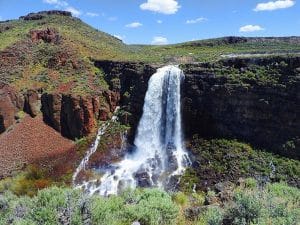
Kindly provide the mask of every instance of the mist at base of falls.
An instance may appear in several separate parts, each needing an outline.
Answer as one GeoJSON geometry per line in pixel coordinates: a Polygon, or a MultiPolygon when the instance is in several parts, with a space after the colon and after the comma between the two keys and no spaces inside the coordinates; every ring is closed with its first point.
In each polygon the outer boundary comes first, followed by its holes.
{"type": "Polygon", "coordinates": [[[138,125],[137,132],[134,143],[135,147],[133,152],[126,155],[122,161],[114,164],[104,172],[99,183],[89,183],[83,187],[91,194],[96,193],[107,196],[113,194],[117,194],[121,191],[128,188],[145,187],[167,187],[174,186],[174,178],[182,174],[190,161],[182,143],[182,138],[180,92],[181,81],[184,79],[184,73],[176,66],[167,66],[158,69],[156,73],[150,78],[143,108],[143,114],[138,125]]]}

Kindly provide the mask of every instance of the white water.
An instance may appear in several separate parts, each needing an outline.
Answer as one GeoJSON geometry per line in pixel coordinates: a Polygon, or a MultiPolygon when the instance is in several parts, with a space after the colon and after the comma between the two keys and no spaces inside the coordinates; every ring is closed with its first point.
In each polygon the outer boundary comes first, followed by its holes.
{"type": "MultiPolygon", "coordinates": [[[[111,121],[112,123],[118,119],[116,115],[114,115],[113,116],[111,120],[103,124],[98,130],[96,138],[93,144],[89,149],[87,152],[87,153],[76,169],[75,173],[74,173],[72,178],[73,186],[77,186],[76,185],[75,183],[78,175],[82,170],[85,170],[89,160],[91,156],[95,153],[97,149],[102,136],[106,133],[105,132],[109,126],[111,121]]],[[[115,110],[114,114],[119,110],[119,108],[118,106],[115,110]]]]}
{"type": "MultiPolygon", "coordinates": [[[[180,88],[181,81],[184,77],[183,72],[176,66],[167,66],[160,69],[150,78],[143,109],[143,114],[139,124],[136,137],[134,143],[136,148],[133,153],[129,154],[120,162],[113,165],[101,178],[100,183],[93,181],[84,186],[90,194],[97,193],[104,195],[116,194],[125,188],[134,188],[138,186],[147,187],[151,186],[162,187],[167,185],[172,177],[183,173],[189,162],[188,156],[182,144],[181,121],[180,88]]],[[[96,149],[92,148],[78,169],[79,171],[83,168],[90,156],[96,149]]],[[[99,141],[97,135],[95,147],[99,141]]],[[[74,174],[76,179],[78,172],[74,174]]],[[[102,133],[100,129],[100,138],[102,133]]]]}

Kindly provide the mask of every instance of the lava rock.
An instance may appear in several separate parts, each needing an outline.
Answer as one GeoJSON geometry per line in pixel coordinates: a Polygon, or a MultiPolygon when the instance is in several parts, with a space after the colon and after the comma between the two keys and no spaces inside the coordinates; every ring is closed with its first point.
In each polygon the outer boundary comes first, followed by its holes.
{"type": "Polygon", "coordinates": [[[51,28],[48,28],[44,30],[32,30],[30,31],[30,35],[32,42],[38,42],[40,40],[44,41],[46,43],[50,43],[59,44],[60,38],[60,36],[56,30],[51,28]]]}
{"type": "Polygon", "coordinates": [[[140,170],[134,174],[134,176],[136,180],[139,187],[144,187],[142,188],[151,187],[151,182],[149,174],[145,171],[141,169],[142,170],[140,170]]]}

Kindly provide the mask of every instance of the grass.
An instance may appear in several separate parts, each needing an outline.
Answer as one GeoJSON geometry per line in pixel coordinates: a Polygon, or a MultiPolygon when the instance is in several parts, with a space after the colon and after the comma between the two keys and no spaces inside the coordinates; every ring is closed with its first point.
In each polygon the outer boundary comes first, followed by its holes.
{"type": "MultiPolygon", "coordinates": [[[[93,63],[94,60],[135,61],[139,61],[149,63],[172,63],[207,62],[215,62],[221,59],[223,55],[229,54],[250,53],[278,53],[282,52],[291,53],[300,51],[300,45],[295,42],[290,42],[283,39],[273,40],[251,41],[239,43],[228,43],[226,38],[222,39],[214,39],[162,46],[140,45],[126,45],[116,38],[108,34],[95,29],[76,18],[57,15],[46,15],[42,20],[14,20],[0,23],[0,27],[3,32],[0,32],[0,51],[7,51],[11,53],[18,52],[16,61],[4,66],[0,70],[0,74],[1,80],[11,83],[20,91],[25,91],[28,89],[42,89],[47,92],[67,92],[82,95],[97,94],[101,89],[106,90],[108,86],[103,77],[103,73],[96,68],[93,63]],[[54,28],[60,36],[60,44],[55,44],[45,43],[42,41],[35,43],[31,43],[29,34],[30,30],[42,30],[40,29],[54,28]],[[63,55],[65,61],[62,65],[60,60],[63,55]],[[4,27],[10,27],[6,31],[4,27]],[[12,67],[12,64],[17,65],[12,67]]],[[[272,71],[262,71],[255,67],[256,73],[250,70],[244,73],[240,73],[234,70],[225,70],[221,69],[220,73],[230,73],[230,77],[234,79],[238,77],[244,78],[257,79],[256,75],[270,73],[265,77],[265,82],[270,82],[279,76],[272,76],[272,71]]]]}
{"type": "Polygon", "coordinates": [[[225,201],[220,197],[221,193],[215,195],[218,203],[213,205],[205,205],[203,199],[208,197],[211,193],[167,193],[161,190],[155,189],[145,189],[127,190],[118,196],[103,197],[95,195],[90,197],[79,190],[60,187],[52,187],[39,191],[34,197],[22,196],[16,196],[10,192],[0,193],[0,224],[47,224],[51,225],[63,223],[62,221],[78,225],[88,221],[92,224],[131,225],[134,221],[138,221],[144,225],[215,225],[229,224],[238,225],[244,224],[259,225],[271,224],[282,225],[296,225],[300,218],[300,192],[298,188],[291,187],[284,183],[268,183],[261,187],[255,180],[251,180],[252,187],[245,185],[235,186],[230,193],[231,197],[225,201]]]}
{"type": "Polygon", "coordinates": [[[265,151],[252,148],[250,145],[233,140],[220,139],[206,140],[195,136],[188,147],[195,159],[196,164],[191,168],[187,169],[181,180],[181,184],[182,190],[191,191],[196,184],[198,189],[204,189],[213,186],[216,182],[230,180],[236,183],[240,177],[255,177],[263,182],[268,181],[278,182],[283,181],[300,187],[300,162],[297,160],[290,159],[273,154],[265,151]]]}

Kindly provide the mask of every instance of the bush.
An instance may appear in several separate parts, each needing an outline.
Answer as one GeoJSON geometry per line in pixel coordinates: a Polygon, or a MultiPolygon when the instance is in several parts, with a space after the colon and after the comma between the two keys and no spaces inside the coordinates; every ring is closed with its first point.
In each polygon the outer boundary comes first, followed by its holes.
{"type": "MultiPolygon", "coordinates": [[[[89,218],[91,223],[97,225],[131,225],[133,221],[138,221],[143,225],[181,225],[185,224],[212,225],[230,224],[235,225],[268,225],[272,224],[281,225],[298,225],[297,222],[300,221],[300,193],[299,189],[287,186],[285,183],[268,184],[264,187],[260,187],[254,186],[254,180],[248,180],[250,184],[239,187],[234,190],[234,197],[231,202],[220,206],[202,206],[204,197],[202,193],[198,194],[187,195],[180,192],[171,196],[167,193],[159,189],[128,190],[118,196],[103,197],[99,196],[87,196],[80,191],[66,188],[51,187],[39,191],[37,195],[31,198],[27,196],[17,196],[8,191],[0,195],[0,224],[29,225],[36,225],[40,224],[51,225],[63,224],[80,225],[84,223],[84,219],[89,218]],[[200,213],[195,216],[196,221],[187,220],[184,216],[183,209],[191,207],[200,213]],[[199,199],[198,203],[195,199],[199,199]]],[[[214,192],[209,192],[207,196],[213,196],[218,197],[214,192]]]]}
{"type": "Polygon", "coordinates": [[[182,192],[178,192],[174,194],[173,194],[172,198],[175,203],[183,207],[187,204],[188,201],[188,197],[182,192]]]}
{"type": "Polygon", "coordinates": [[[229,215],[228,213],[229,218],[231,218],[233,224],[239,225],[244,224],[250,224],[251,222],[255,222],[257,218],[261,216],[261,210],[262,206],[260,201],[259,200],[260,197],[257,194],[253,193],[248,193],[244,191],[239,191],[235,194],[234,198],[235,206],[229,209],[229,215]]]}
{"type": "Polygon", "coordinates": [[[175,220],[177,216],[178,212],[178,208],[172,201],[171,197],[166,193],[162,191],[154,189],[147,189],[142,191],[138,190],[132,191],[128,191],[124,192],[121,196],[112,196],[108,198],[104,198],[99,196],[92,199],[91,208],[92,218],[93,224],[102,224],[104,225],[109,224],[113,225],[126,224],[130,224],[134,221],[139,221],[143,224],[147,225],[172,224],[175,220]]]}
{"type": "MultiPolygon", "coordinates": [[[[245,224],[258,225],[267,225],[271,224],[282,225],[296,225],[298,220],[300,222],[300,192],[298,188],[290,187],[284,183],[275,183],[273,184],[267,184],[266,187],[260,189],[253,185],[245,185],[245,187],[237,189],[233,200],[235,204],[227,205],[226,219],[230,221],[232,224],[241,225],[245,224]]],[[[255,184],[252,180],[250,183],[255,184]]]]}
{"type": "Polygon", "coordinates": [[[173,203],[171,197],[165,192],[155,189],[147,189],[140,194],[139,195],[139,200],[134,208],[137,213],[138,217],[138,221],[139,221],[143,224],[150,225],[173,224],[178,214],[178,209],[177,205],[173,203]]]}
{"type": "Polygon", "coordinates": [[[223,213],[219,207],[212,207],[208,208],[204,215],[205,218],[207,222],[207,225],[222,225],[223,217],[223,213]]]}
{"type": "Polygon", "coordinates": [[[246,180],[245,178],[245,187],[251,189],[253,189],[257,187],[257,181],[255,179],[251,178],[247,178],[246,180]]]}

